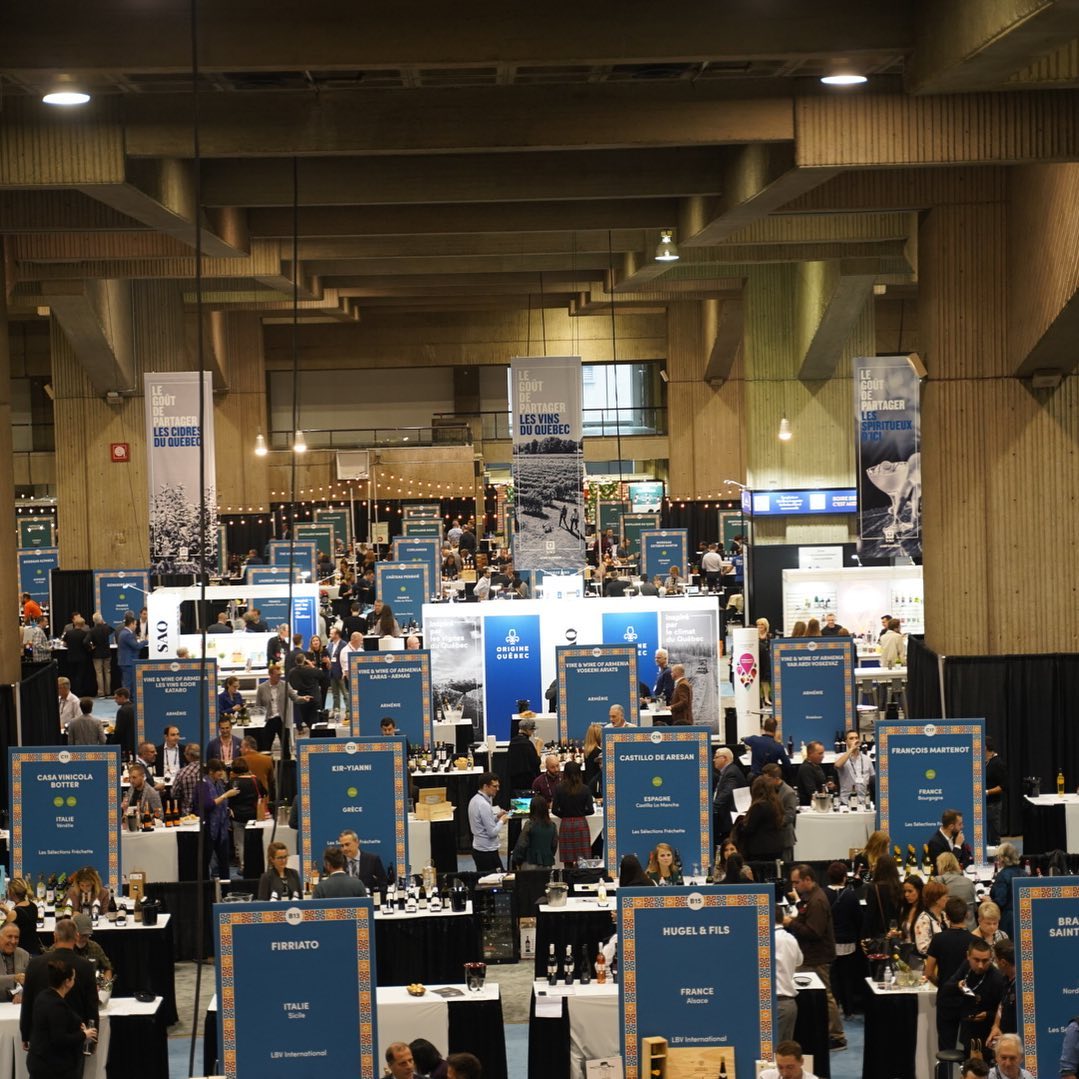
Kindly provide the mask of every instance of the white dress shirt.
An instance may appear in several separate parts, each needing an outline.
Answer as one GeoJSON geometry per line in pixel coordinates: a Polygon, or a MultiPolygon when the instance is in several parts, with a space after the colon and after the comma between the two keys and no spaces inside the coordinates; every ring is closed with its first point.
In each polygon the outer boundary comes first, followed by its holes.
{"type": "Polygon", "coordinates": [[[798,990],[794,980],[794,974],[803,961],[803,954],[796,938],[783,927],[777,926],[774,931],[775,939],[775,963],[776,977],[775,990],[777,996],[793,998],[797,996],[798,990]]]}

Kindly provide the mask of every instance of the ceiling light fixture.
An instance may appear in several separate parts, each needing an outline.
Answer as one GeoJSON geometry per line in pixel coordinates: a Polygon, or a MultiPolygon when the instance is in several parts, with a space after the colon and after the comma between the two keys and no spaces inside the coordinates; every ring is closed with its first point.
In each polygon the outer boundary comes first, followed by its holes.
{"type": "Polygon", "coordinates": [[[260,430],[256,436],[254,450],[256,456],[262,457],[267,455],[268,449],[265,437],[260,430]]]}
{"type": "Polygon", "coordinates": [[[663,229],[660,233],[660,240],[655,249],[655,261],[671,262],[679,260],[680,257],[677,246],[673,238],[673,229],[663,229]]]}
{"type": "Polygon", "coordinates": [[[69,107],[82,105],[88,103],[91,99],[91,95],[71,75],[59,75],[49,91],[44,94],[42,98],[43,103],[55,106],[69,107]]]}
{"type": "Polygon", "coordinates": [[[863,84],[868,81],[867,77],[861,74],[850,72],[839,72],[832,74],[822,76],[820,80],[823,84],[835,86],[850,86],[863,84]]]}
{"type": "Polygon", "coordinates": [[[793,433],[789,419],[784,415],[781,419],[778,434],[778,440],[785,442],[790,441],[793,433]]]}
{"type": "Polygon", "coordinates": [[[306,443],[304,434],[301,429],[297,429],[293,446],[293,451],[298,454],[306,453],[308,447],[306,443]]]}

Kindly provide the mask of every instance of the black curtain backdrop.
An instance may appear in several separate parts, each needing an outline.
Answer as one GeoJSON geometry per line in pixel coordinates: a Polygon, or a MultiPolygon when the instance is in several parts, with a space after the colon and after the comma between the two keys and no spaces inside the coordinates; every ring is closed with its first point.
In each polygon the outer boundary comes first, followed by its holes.
{"type": "Polygon", "coordinates": [[[932,719],[941,717],[940,683],[937,654],[926,646],[922,636],[909,635],[907,641],[907,715],[913,719],[932,719]]]}
{"type": "Polygon", "coordinates": [[[8,782],[7,749],[17,744],[16,705],[16,686],[10,684],[0,685],[0,756],[4,763],[0,770],[0,819],[6,829],[9,825],[7,816],[9,789],[8,782]]]}
{"type": "Polygon", "coordinates": [[[52,605],[50,634],[58,637],[70,619],[73,612],[80,613],[89,627],[94,607],[93,572],[89,570],[62,570],[56,569],[51,572],[52,605]]]}
{"type": "MultiPolygon", "coordinates": [[[[732,501],[725,502],[671,501],[664,503],[661,513],[661,526],[667,528],[686,528],[688,532],[688,547],[691,564],[699,564],[699,549],[701,545],[713,542],[721,543],[719,512],[739,510],[739,503],[732,501]]],[[[683,573],[688,569],[684,566],[683,573]]]]}
{"type": "Polygon", "coordinates": [[[41,745],[52,746],[59,744],[59,719],[56,683],[58,668],[54,660],[47,663],[31,664],[23,663],[21,680],[19,684],[22,735],[21,744],[25,746],[41,745]]]}

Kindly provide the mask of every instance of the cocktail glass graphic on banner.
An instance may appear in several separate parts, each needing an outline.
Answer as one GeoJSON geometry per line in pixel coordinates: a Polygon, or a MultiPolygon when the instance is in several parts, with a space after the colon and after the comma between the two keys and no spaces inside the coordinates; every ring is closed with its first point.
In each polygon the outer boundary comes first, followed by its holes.
{"type": "Polygon", "coordinates": [[[485,982],[487,965],[483,962],[470,962],[464,964],[465,980],[468,991],[477,993],[482,992],[485,982]]]}
{"type": "Polygon", "coordinates": [[[882,534],[886,543],[894,543],[897,533],[917,533],[919,529],[921,490],[920,452],[914,452],[907,461],[883,461],[867,470],[867,475],[873,484],[891,499],[889,518],[882,528],[882,534]],[[903,521],[904,509],[909,506],[909,519],[903,521]]]}
{"type": "Polygon", "coordinates": [[[748,687],[753,681],[756,675],[757,671],[755,659],[751,653],[745,652],[739,658],[736,665],[736,670],[740,681],[743,687],[748,687]]]}

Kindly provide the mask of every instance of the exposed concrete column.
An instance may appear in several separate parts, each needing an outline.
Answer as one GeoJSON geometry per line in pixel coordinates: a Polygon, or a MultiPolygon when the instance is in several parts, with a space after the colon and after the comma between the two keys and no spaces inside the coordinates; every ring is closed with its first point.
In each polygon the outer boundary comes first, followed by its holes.
{"type": "MultiPolygon", "coordinates": [[[[0,463],[0,505],[7,507],[7,512],[14,514],[14,492],[10,344],[7,314],[7,295],[2,269],[0,269],[0,463]]],[[[20,639],[18,623],[13,617],[0,619],[0,682],[11,684],[19,680],[20,674],[20,639]]],[[[9,526],[0,530],[0,578],[8,582],[3,592],[10,597],[18,594],[18,574],[15,530],[9,526]]]]}

